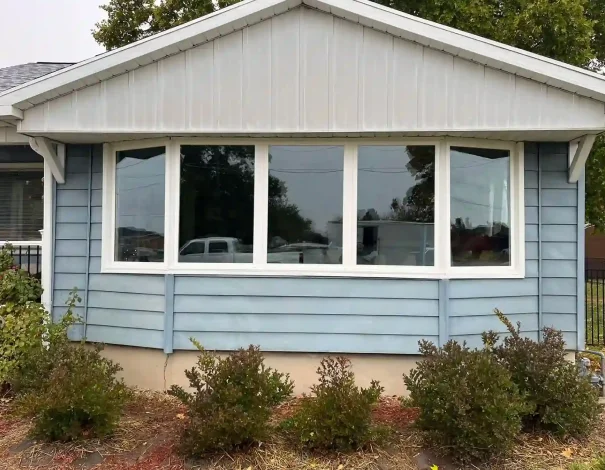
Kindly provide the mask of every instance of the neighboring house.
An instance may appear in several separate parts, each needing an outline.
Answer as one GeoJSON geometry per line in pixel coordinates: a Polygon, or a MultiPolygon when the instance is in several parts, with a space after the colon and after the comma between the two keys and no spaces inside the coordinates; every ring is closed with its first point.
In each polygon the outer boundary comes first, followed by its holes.
{"type": "Polygon", "coordinates": [[[249,0],[138,42],[68,67],[0,94],[0,118],[15,135],[27,135],[54,178],[46,178],[44,247],[54,254],[46,276],[55,318],[63,314],[69,290],[77,286],[84,301],[77,311],[84,321],[83,334],[91,341],[107,343],[107,354],[123,364],[128,382],[157,389],[184,380],[183,369],[193,363],[192,335],[210,349],[228,351],[254,343],[267,352],[268,362],[292,374],[300,392],[313,381],[319,357],[326,353],[350,354],[360,380],[380,379],[392,393],[402,388],[401,373],[413,366],[421,338],[440,344],[452,339],[479,346],[482,331],[504,329],[492,312],[497,306],[535,340],[542,326],[561,328],[569,349],[584,348],[584,165],[596,135],[605,130],[605,79],[600,75],[404,14],[364,0],[249,0]]]}
{"type": "MultiPolygon", "coordinates": [[[[30,147],[28,137],[17,133],[14,126],[0,119],[0,245],[9,242],[15,246],[15,259],[20,266],[35,275],[39,275],[41,270],[41,244],[43,224],[43,183],[44,169],[43,158],[30,147]]],[[[63,63],[29,63],[0,69],[0,93],[71,65],[63,63]]]]}
{"type": "Polygon", "coordinates": [[[587,225],[585,229],[585,265],[586,269],[598,271],[603,271],[603,273],[595,272],[594,275],[601,278],[605,277],[605,233],[597,231],[593,226],[587,225]]]}

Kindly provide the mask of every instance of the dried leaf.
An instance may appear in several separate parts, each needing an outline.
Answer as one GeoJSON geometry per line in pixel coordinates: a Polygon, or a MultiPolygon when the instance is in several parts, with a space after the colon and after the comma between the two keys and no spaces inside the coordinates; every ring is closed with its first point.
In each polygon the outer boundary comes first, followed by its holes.
{"type": "Polygon", "coordinates": [[[184,420],[185,419],[185,415],[182,413],[180,413],[176,415],[176,418],[181,419],[179,420],[184,420]]]}
{"type": "Polygon", "coordinates": [[[561,453],[565,458],[570,459],[571,459],[573,455],[573,450],[570,448],[568,448],[561,452],[561,453]]]}

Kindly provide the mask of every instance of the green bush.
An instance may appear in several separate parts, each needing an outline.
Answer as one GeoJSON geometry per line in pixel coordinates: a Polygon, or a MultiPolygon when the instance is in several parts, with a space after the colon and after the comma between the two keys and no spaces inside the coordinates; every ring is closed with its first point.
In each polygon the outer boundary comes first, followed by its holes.
{"type": "Polygon", "coordinates": [[[6,244],[0,250],[0,304],[5,304],[10,303],[19,304],[29,302],[38,302],[42,294],[42,288],[40,282],[35,278],[25,271],[20,269],[14,264],[13,249],[12,245],[6,244]]]}
{"type": "Polygon", "coordinates": [[[20,414],[33,417],[33,425],[32,433],[35,437],[53,441],[68,441],[82,438],[106,436],[114,430],[126,402],[132,395],[121,380],[117,380],[115,376],[121,369],[118,365],[100,356],[101,346],[88,346],[83,343],[71,343],[67,334],[69,328],[79,322],[72,312],[79,297],[73,292],[70,297],[68,312],[59,323],[45,325],[42,341],[35,346],[27,349],[18,368],[14,368],[9,381],[17,393],[16,408],[20,414]]]}
{"type": "Polygon", "coordinates": [[[569,470],[605,470],[605,457],[600,457],[588,463],[574,463],[569,466],[569,470]]]}
{"type": "Polygon", "coordinates": [[[377,402],[383,390],[377,381],[373,381],[368,389],[364,389],[355,385],[355,379],[349,359],[341,357],[323,359],[317,371],[319,382],[311,388],[314,396],[304,398],[299,409],[293,417],[283,423],[282,427],[305,447],[326,449],[347,450],[361,448],[382,435],[382,429],[372,426],[371,415],[373,407],[377,402]]]}
{"type": "Polygon", "coordinates": [[[423,358],[404,380],[414,405],[421,409],[416,424],[429,445],[445,449],[452,456],[461,460],[482,459],[504,453],[512,447],[522,427],[521,417],[525,410],[525,406],[507,369],[499,363],[493,354],[486,350],[469,349],[466,345],[450,341],[440,348],[427,341],[420,341],[420,351],[423,358]]]}
{"type": "Polygon", "coordinates": [[[496,310],[496,314],[505,325],[510,334],[498,346],[499,336],[491,331],[483,335],[485,345],[511,373],[512,380],[516,383],[528,406],[527,411],[523,419],[525,426],[529,428],[538,427],[561,436],[581,436],[588,433],[598,418],[600,411],[597,392],[586,377],[581,377],[575,364],[566,360],[565,343],[561,332],[550,328],[545,328],[542,333],[542,341],[538,342],[521,336],[519,323],[516,328],[500,311],[496,310]]]}
{"type": "Polygon", "coordinates": [[[8,303],[0,306],[0,384],[11,383],[11,377],[21,368],[26,356],[35,348],[42,348],[44,335],[46,330],[45,326],[50,320],[49,316],[40,303],[29,302],[24,304],[8,303]]]}
{"type": "Polygon", "coordinates": [[[188,419],[181,435],[181,451],[187,455],[196,457],[211,451],[224,451],[248,445],[266,438],[268,431],[268,423],[274,407],[289,397],[293,391],[293,385],[288,376],[266,367],[263,356],[258,347],[253,346],[233,352],[224,358],[205,350],[198,342],[192,339],[200,354],[197,362],[197,366],[185,372],[194,393],[187,392],[180,387],[173,386],[169,393],[182,401],[187,407],[188,419]]]}

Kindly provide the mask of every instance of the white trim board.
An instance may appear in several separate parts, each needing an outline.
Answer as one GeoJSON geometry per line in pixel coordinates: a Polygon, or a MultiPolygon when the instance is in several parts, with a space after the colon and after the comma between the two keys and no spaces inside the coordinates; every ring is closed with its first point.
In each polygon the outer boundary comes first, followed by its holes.
{"type": "Polygon", "coordinates": [[[57,97],[99,82],[225,35],[302,5],[324,11],[353,22],[491,67],[601,101],[605,101],[605,77],[589,71],[425,20],[379,5],[368,0],[246,0],[214,13],[118,49],[110,51],[27,83],[0,94],[0,108],[5,118],[21,119],[23,110],[57,97]]]}

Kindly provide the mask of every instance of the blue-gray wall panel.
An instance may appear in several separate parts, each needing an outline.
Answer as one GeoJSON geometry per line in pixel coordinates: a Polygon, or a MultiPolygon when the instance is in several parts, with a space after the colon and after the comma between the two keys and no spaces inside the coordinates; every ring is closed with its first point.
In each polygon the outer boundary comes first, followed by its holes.
{"type": "MultiPolygon", "coordinates": [[[[480,332],[489,329],[504,331],[492,310],[499,307],[514,322],[521,321],[523,333],[537,339],[539,311],[546,326],[553,325],[564,331],[570,348],[576,347],[577,299],[577,186],[567,183],[567,144],[528,144],[525,157],[526,251],[526,279],[451,280],[440,299],[439,281],[415,279],[272,278],[214,276],[177,276],[169,280],[161,275],[101,274],[102,156],[101,146],[94,146],[92,166],[89,146],[68,146],[66,185],[57,186],[54,318],[65,312],[64,303],[70,290],[77,287],[88,306],[87,337],[92,341],[165,349],[193,349],[188,337],[195,336],[208,348],[228,350],[254,343],[266,350],[283,351],[385,353],[417,353],[419,339],[440,340],[448,337],[480,345],[480,332]],[[88,221],[89,189],[90,193],[90,217],[88,221]],[[175,331],[163,331],[167,324],[175,331]]],[[[80,306],[76,310],[80,315],[85,310],[80,306]]]]}

